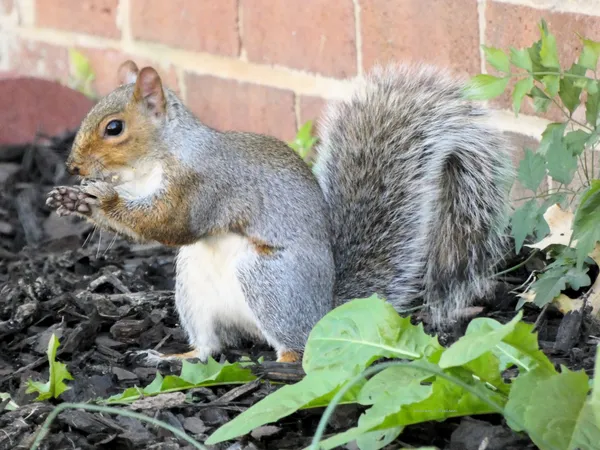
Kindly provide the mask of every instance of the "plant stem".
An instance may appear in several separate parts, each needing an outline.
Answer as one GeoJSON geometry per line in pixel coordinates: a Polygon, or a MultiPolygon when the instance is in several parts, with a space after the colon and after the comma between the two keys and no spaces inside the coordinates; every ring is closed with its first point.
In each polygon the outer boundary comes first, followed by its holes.
{"type": "Polygon", "coordinates": [[[509,273],[520,268],[521,267],[527,264],[539,251],[540,250],[536,248],[527,258],[518,264],[508,269],[502,271],[495,274],[494,277],[498,277],[507,273],[509,273]]]}
{"type": "Polygon", "coordinates": [[[62,403],[55,408],[48,416],[42,425],[41,429],[29,450],[35,450],[39,447],[42,441],[47,434],[51,424],[61,411],[68,409],[81,409],[104,413],[121,415],[150,423],[168,430],[181,439],[185,440],[195,448],[201,450],[208,450],[205,446],[191,438],[184,432],[166,423],[148,416],[130,411],[109,407],[92,405],[83,403],[62,403]]]}

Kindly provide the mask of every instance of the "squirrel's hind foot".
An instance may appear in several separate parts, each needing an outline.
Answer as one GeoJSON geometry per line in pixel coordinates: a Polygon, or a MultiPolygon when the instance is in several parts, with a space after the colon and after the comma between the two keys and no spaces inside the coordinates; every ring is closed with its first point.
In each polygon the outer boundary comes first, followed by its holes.
{"type": "Polygon", "coordinates": [[[149,349],[145,350],[131,351],[126,354],[127,363],[133,365],[140,367],[150,367],[154,368],[166,364],[180,361],[184,359],[197,359],[204,363],[206,363],[208,356],[203,357],[196,349],[185,353],[173,354],[164,354],[154,350],[149,349]]]}

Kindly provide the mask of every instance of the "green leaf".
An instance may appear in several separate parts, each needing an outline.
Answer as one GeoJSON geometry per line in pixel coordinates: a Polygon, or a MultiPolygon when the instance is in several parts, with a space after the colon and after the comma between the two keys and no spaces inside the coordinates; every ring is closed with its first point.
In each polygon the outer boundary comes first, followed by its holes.
{"type": "Polygon", "coordinates": [[[401,433],[405,427],[395,427],[390,429],[371,431],[359,436],[356,440],[357,445],[360,450],[378,450],[384,448],[395,440],[401,433]]]}
{"type": "Polygon", "coordinates": [[[15,403],[12,399],[11,395],[9,393],[1,392],[0,395],[0,401],[4,402],[4,401],[8,400],[8,401],[4,407],[5,412],[6,411],[13,411],[19,408],[19,405],[15,403]]]}
{"type": "Polygon", "coordinates": [[[337,307],[318,322],[310,333],[305,349],[303,360],[303,366],[306,373],[318,370],[332,368],[341,369],[349,375],[354,375],[362,371],[375,360],[383,357],[394,358],[418,359],[427,357],[440,348],[437,339],[426,334],[423,330],[422,324],[412,325],[409,318],[400,317],[391,304],[374,296],[369,298],[354,300],[337,307]]]}
{"type": "Polygon", "coordinates": [[[594,128],[597,126],[598,122],[599,109],[600,101],[600,91],[598,88],[599,84],[598,81],[590,82],[595,87],[590,91],[588,83],[588,93],[585,105],[586,109],[586,119],[589,124],[594,128]]]}
{"type": "Polygon", "coordinates": [[[36,392],[40,394],[35,400],[45,400],[51,398],[57,398],[64,392],[70,388],[64,382],[64,380],[73,380],[72,376],[69,372],[65,364],[60,362],[56,361],[56,356],[57,350],[60,344],[56,336],[53,333],[48,344],[47,354],[49,363],[49,379],[47,383],[35,382],[28,379],[28,386],[26,393],[36,392]]]}
{"type": "Polygon", "coordinates": [[[534,108],[536,112],[546,112],[551,103],[551,99],[540,89],[536,86],[534,86],[529,95],[533,100],[534,108]]]}
{"type": "Polygon", "coordinates": [[[546,157],[548,173],[554,180],[567,185],[571,182],[577,168],[577,157],[571,153],[565,144],[562,133],[559,129],[555,128],[552,134],[552,138],[546,152],[546,157]]]}
{"type": "Polygon", "coordinates": [[[510,77],[497,77],[486,74],[480,74],[471,78],[466,87],[465,88],[465,96],[470,99],[475,100],[488,100],[497,97],[503,93],[509,81],[510,77]]]}
{"type": "Polygon", "coordinates": [[[555,37],[549,32],[544,21],[540,26],[541,36],[541,41],[540,56],[541,62],[545,67],[549,68],[560,69],[560,67],[557,50],[555,37]]]}
{"type": "MultiPolygon", "coordinates": [[[[526,323],[521,321],[517,323],[512,331],[501,340],[492,350],[493,354],[498,358],[500,370],[504,370],[513,365],[519,368],[520,373],[527,372],[538,369],[552,374],[556,373],[553,364],[543,352],[539,349],[538,345],[537,334],[534,330],[534,325],[526,323]]],[[[488,318],[478,318],[476,322],[472,321],[467,330],[467,334],[472,328],[475,332],[480,326],[486,326],[494,328],[498,328],[502,326],[499,322],[488,318]]]]}
{"type": "Polygon", "coordinates": [[[583,449],[592,448],[600,441],[600,352],[600,344],[596,348],[596,361],[594,373],[594,379],[592,391],[580,413],[570,442],[569,448],[579,448],[583,449]]]}
{"type": "Polygon", "coordinates": [[[525,149],[525,155],[522,161],[520,162],[518,172],[518,179],[523,186],[531,191],[536,192],[540,184],[546,176],[545,160],[543,156],[535,153],[529,149],[525,149]]]}
{"type": "Polygon", "coordinates": [[[511,47],[510,51],[511,55],[510,61],[516,66],[524,69],[529,72],[533,72],[532,60],[528,49],[516,49],[511,47]]]}
{"type": "MultiPolygon", "coordinates": [[[[338,390],[347,380],[347,376],[343,371],[327,370],[321,370],[307,374],[301,381],[293,385],[286,385],[272,393],[232,420],[220,427],[206,440],[205,444],[212,445],[246,434],[256,428],[265,424],[274,422],[312,404],[314,406],[325,404],[333,397],[338,390]]],[[[359,384],[355,390],[351,390],[344,398],[345,401],[352,401],[358,390],[363,386],[359,384]]]]}
{"type": "MultiPolygon", "coordinates": [[[[580,104],[580,96],[583,88],[577,86],[577,79],[565,76],[560,81],[560,88],[559,95],[563,103],[572,114],[580,104]]],[[[586,71],[585,67],[574,63],[569,70],[564,73],[568,74],[579,75],[584,75],[586,71]]]]}
{"type": "Polygon", "coordinates": [[[533,77],[527,77],[517,82],[513,91],[513,108],[516,116],[520,109],[523,98],[529,93],[534,86],[534,81],[533,77]]]}
{"type": "Polygon", "coordinates": [[[549,233],[549,228],[543,216],[545,209],[540,208],[536,203],[535,199],[531,199],[515,210],[511,219],[511,231],[512,235],[515,240],[515,250],[518,254],[526,238],[531,234],[535,232],[537,239],[540,240],[549,233]]]}
{"type": "Polygon", "coordinates": [[[561,141],[567,126],[567,122],[563,123],[552,123],[548,125],[542,134],[542,138],[537,153],[542,155],[546,155],[551,145],[553,145],[554,141],[561,141]]]}
{"type": "Polygon", "coordinates": [[[579,59],[579,64],[588,69],[595,71],[597,67],[598,62],[598,58],[600,54],[600,42],[596,42],[588,39],[583,39],[583,49],[579,59]]]}
{"type": "Polygon", "coordinates": [[[508,400],[505,406],[505,415],[508,425],[514,430],[518,432],[525,431],[523,426],[527,427],[525,417],[528,410],[536,399],[534,395],[535,390],[540,384],[556,375],[539,368],[520,375],[513,381],[511,390],[509,394],[508,400]]]}
{"type": "Polygon", "coordinates": [[[542,76],[541,80],[551,97],[554,97],[559,92],[560,84],[560,75],[546,75],[542,76]]]}
{"type": "Polygon", "coordinates": [[[577,290],[583,286],[587,286],[592,283],[586,272],[589,269],[578,269],[574,267],[562,266],[556,266],[548,269],[540,275],[536,281],[532,284],[531,289],[536,292],[534,303],[540,307],[544,306],[555,298],[569,286],[577,290]]]}
{"type": "Polygon", "coordinates": [[[501,50],[497,48],[489,47],[482,45],[482,47],[487,62],[495,68],[500,71],[506,73],[510,73],[510,65],[509,60],[506,54],[501,50]]]}
{"type": "Polygon", "coordinates": [[[464,365],[491,350],[501,342],[503,338],[513,331],[516,324],[522,317],[522,311],[520,311],[511,321],[504,325],[496,328],[483,324],[479,325],[476,331],[472,331],[462,337],[446,350],[442,355],[439,364],[440,368],[446,368],[464,365]]]}
{"type": "Polygon", "coordinates": [[[590,138],[591,135],[585,131],[581,130],[575,130],[567,133],[564,137],[564,141],[568,150],[574,155],[577,156],[581,155],[585,149],[586,144],[590,138]]]}
{"type": "Polygon", "coordinates": [[[590,187],[582,196],[573,221],[573,240],[577,240],[576,251],[577,249],[577,267],[581,268],[588,254],[592,251],[600,237],[600,226],[598,226],[600,219],[600,180],[592,180],[590,187]]]}
{"type": "Polygon", "coordinates": [[[210,356],[206,364],[200,363],[191,363],[185,360],[183,361],[180,376],[168,375],[164,377],[158,372],[152,383],[144,388],[135,387],[126,389],[123,393],[109,397],[105,402],[109,404],[127,404],[146,396],[152,396],[162,393],[179,391],[193,388],[218,385],[247,383],[256,379],[254,374],[240,363],[230,363],[226,362],[222,364],[218,363],[210,356]]]}
{"type": "MultiPolygon", "coordinates": [[[[520,405],[523,410],[523,416],[526,429],[535,444],[543,450],[547,448],[537,437],[541,436],[545,442],[551,444],[554,448],[567,449],[574,449],[571,443],[579,417],[584,407],[589,389],[588,384],[588,378],[584,371],[573,372],[563,367],[563,372],[547,378],[541,376],[536,381],[528,380],[527,384],[531,391],[529,398],[529,404],[525,406],[520,405]]],[[[514,399],[513,394],[519,380],[517,379],[509,397],[509,402],[514,399]]],[[[532,372],[528,375],[537,374],[536,372],[532,372]]],[[[517,393],[523,393],[520,389],[517,393]]]]}

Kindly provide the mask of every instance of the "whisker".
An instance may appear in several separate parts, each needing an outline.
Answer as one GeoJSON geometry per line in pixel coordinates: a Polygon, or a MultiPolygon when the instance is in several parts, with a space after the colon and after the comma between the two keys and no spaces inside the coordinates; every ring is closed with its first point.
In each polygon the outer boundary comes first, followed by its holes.
{"type": "Polygon", "coordinates": [[[99,258],[100,250],[102,235],[102,230],[100,230],[99,233],[98,248],[97,246],[96,259],[98,259],[99,258]]]}
{"type": "Polygon", "coordinates": [[[117,238],[117,234],[115,233],[113,238],[106,250],[104,251],[103,256],[104,257],[108,253],[115,243],[117,238]]]}
{"type": "Polygon", "coordinates": [[[83,245],[82,243],[82,248],[84,248],[87,243],[92,240],[97,228],[97,224],[96,226],[95,223],[91,233],[90,232],[84,241],[83,245]]]}

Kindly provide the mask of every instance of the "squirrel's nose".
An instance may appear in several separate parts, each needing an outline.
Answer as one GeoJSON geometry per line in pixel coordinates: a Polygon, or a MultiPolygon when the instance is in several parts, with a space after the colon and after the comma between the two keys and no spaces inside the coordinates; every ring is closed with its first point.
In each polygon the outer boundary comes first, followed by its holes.
{"type": "Polygon", "coordinates": [[[68,164],[67,167],[68,172],[72,175],[79,175],[80,173],[80,168],[77,166],[71,163],[72,164],[68,164]]]}

